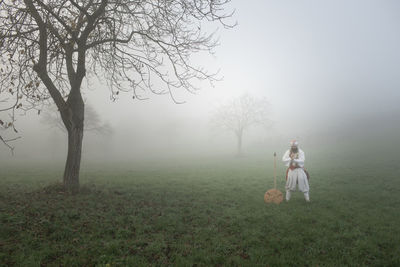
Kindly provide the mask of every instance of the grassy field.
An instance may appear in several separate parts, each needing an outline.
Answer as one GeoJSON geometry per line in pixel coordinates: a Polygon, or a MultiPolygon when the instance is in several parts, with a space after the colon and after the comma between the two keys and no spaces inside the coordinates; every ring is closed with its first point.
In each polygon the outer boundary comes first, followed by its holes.
{"type": "MultiPolygon", "coordinates": [[[[339,160],[333,157],[329,159],[309,161],[311,203],[305,203],[301,192],[294,193],[290,202],[277,205],[263,203],[264,192],[273,187],[272,161],[259,158],[249,158],[208,160],[155,164],[83,165],[81,178],[82,192],[74,196],[64,194],[57,183],[60,179],[61,168],[41,165],[27,166],[22,168],[2,167],[0,174],[0,264],[8,266],[163,266],[393,266],[400,266],[400,175],[398,163],[392,159],[377,161],[339,160]]],[[[284,167],[279,164],[278,189],[284,191],[284,167]]]]}

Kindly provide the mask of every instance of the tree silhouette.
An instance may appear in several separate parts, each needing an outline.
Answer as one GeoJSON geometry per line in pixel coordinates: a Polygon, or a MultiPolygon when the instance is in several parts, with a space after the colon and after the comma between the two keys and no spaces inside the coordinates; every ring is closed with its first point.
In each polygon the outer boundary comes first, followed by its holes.
{"type": "Polygon", "coordinates": [[[269,112],[270,104],[265,98],[261,99],[257,99],[246,94],[233,99],[229,102],[221,105],[216,109],[212,119],[212,124],[216,127],[234,133],[237,140],[237,155],[242,157],[242,142],[244,133],[253,126],[260,125],[266,127],[271,127],[271,122],[269,119],[269,112]]]}

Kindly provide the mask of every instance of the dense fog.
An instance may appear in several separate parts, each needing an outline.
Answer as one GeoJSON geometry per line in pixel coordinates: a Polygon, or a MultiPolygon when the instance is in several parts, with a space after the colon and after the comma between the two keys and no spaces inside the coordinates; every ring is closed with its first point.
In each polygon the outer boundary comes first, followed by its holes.
{"type": "MultiPolygon", "coordinates": [[[[108,124],[113,131],[106,134],[86,131],[84,135],[83,161],[128,162],[151,159],[217,156],[234,156],[236,149],[236,140],[234,134],[214,128],[210,122],[217,107],[236,97],[247,94],[255,98],[266,98],[269,102],[270,127],[254,127],[244,133],[243,148],[245,154],[260,154],[287,147],[290,139],[297,138],[302,146],[313,149],[325,144],[346,144],[346,142],[389,143],[389,147],[399,147],[398,142],[400,110],[398,103],[400,96],[400,34],[400,2],[394,1],[238,1],[232,3],[238,25],[230,30],[218,29],[219,43],[214,56],[195,56],[194,62],[212,71],[220,71],[221,80],[213,85],[201,82],[201,89],[195,95],[188,92],[172,92],[177,99],[186,103],[176,104],[169,95],[146,95],[146,100],[133,99],[131,92],[123,93],[113,102],[105,82],[93,80],[83,85],[83,93],[87,104],[93,107],[102,122],[108,124]]],[[[66,154],[67,142],[66,133],[43,122],[44,113],[48,112],[44,108],[39,116],[35,111],[17,117],[16,125],[22,138],[12,143],[15,147],[14,155],[3,145],[0,149],[1,162],[53,161],[64,162],[66,154]]]]}

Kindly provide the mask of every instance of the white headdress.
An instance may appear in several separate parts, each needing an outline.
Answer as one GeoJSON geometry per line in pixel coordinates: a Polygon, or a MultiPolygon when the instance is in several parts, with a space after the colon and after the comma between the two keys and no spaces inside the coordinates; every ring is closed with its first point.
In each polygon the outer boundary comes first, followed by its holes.
{"type": "Polygon", "coordinates": [[[290,141],[290,145],[292,146],[296,146],[297,148],[298,144],[298,141],[294,139],[290,141]]]}

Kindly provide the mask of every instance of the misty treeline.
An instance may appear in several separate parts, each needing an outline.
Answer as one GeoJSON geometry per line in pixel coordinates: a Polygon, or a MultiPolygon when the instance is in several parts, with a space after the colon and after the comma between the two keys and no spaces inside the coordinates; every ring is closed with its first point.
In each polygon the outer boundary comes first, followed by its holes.
{"type": "Polygon", "coordinates": [[[217,81],[216,75],[191,63],[191,55],[201,52],[212,52],[217,43],[213,33],[207,33],[204,29],[209,23],[218,23],[227,29],[235,25],[228,21],[233,15],[225,9],[230,0],[168,1],[149,1],[123,0],[119,1],[97,0],[70,0],[61,2],[56,0],[1,0],[0,5],[0,46],[2,50],[1,57],[0,100],[2,115],[0,124],[2,128],[1,141],[8,146],[16,137],[4,138],[12,132],[18,132],[15,122],[16,113],[33,110],[39,113],[44,103],[54,102],[68,134],[68,151],[63,180],[65,189],[71,192],[79,192],[79,180],[85,113],[85,107],[82,95],[82,84],[84,80],[96,79],[105,81],[110,90],[111,99],[116,100],[121,92],[131,91],[134,98],[144,98],[147,91],[157,94],[169,94],[174,102],[174,90],[179,89],[190,91],[197,90],[195,82],[200,80],[217,81]],[[161,89],[155,88],[153,84],[163,84],[161,89]]]}

